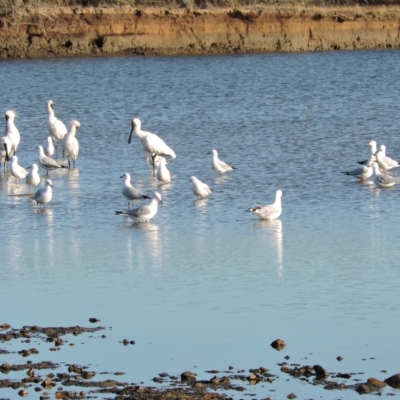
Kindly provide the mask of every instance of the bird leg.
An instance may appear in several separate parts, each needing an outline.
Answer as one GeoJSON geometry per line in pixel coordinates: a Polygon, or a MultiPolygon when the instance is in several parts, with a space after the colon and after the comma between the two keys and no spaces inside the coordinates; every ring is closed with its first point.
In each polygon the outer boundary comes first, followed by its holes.
{"type": "Polygon", "coordinates": [[[154,154],[151,154],[152,159],[153,171],[153,178],[155,175],[155,160],[156,154],[152,155],[154,154]]]}

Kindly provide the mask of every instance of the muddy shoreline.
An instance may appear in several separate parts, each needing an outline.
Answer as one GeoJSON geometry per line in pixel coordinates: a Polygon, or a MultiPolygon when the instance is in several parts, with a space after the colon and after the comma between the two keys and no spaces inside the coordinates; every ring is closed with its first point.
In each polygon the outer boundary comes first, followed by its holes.
{"type": "Polygon", "coordinates": [[[282,7],[255,6],[237,9],[158,9],[127,6],[113,7],[40,7],[26,6],[0,18],[0,57],[4,59],[19,58],[35,58],[113,55],[175,55],[274,52],[278,51],[289,52],[339,50],[400,48],[400,6],[365,6],[324,8],[312,7],[303,8],[297,5],[282,7]]]}
{"type": "MultiPolygon", "coordinates": [[[[161,400],[173,399],[178,400],[219,400],[231,398],[233,392],[246,393],[253,385],[268,384],[268,388],[274,388],[274,382],[283,378],[288,389],[287,398],[295,398],[296,394],[291,391],[291,382],[301,380],[303,384],[322,387],[330,391],[355,391],[361,394],[372,394],[377,395],[388,394],[385,389],[400,390],[400,374],[389,376],[383,381],[372,377],[365,379],[363,372],[329,372],[321,365],[303,365],[288,361],[290,357],[285,356],[286,361],[278,364],[279,373],[272,373],[270,368],[277,366],[262,367],[246,370],[229,366],[225,371],[213,370],[201,372],[207,379],[200,379],[199,374],[187,371],[178,374],[160,373],[151,379],[158,387],[147,387],[137,383],[124,381],[123,376],[126,372],[103,372],[94,370],[89,359],[87,366],[61,362],[45,361],[33,362],[28,360],[18,364],[10,364],[4,361],[0,366],[0,399],[2,389],[12,388],[23,398],[36,392],[43,400],[53,398],[64,399],[105,398],[110,399],[161,400]],[[12,374],[17,371],[25,371],[25,378],[14,379],[12,374]],[[113,375],[113,379],[101,379],[102,375],[113,375]]],[[[24,358],[34,354],[37,360],[39,352],[33,345],[47,344],[50,351],[56,351],[62,347],[74,346],[71,337],[84,335],[86,339],[95,337],[106,339],[103,326],[84,328],[79,326],[67,327],[49,327],[27,326],[17,329],[3,323],[0,334],[0,347],[14,341],[20,348],[20,343],[25,343],[26,348],[17,352],[24,358]]],[[[282,351],[287,343],[279,339],[270,343],[271,351],[282,351]]],[[[120,345],[127,346],[136,345],[135,341],[125,339],[120,341],[120,345]]],[[[17,353],[1,348],[3,361],[8,354],[17,353]]],[[[342,361],[343,357],[337,356],[337,362],[342,361]]],[[[42,345],[40,353],[45,350],[42,345]]]]}

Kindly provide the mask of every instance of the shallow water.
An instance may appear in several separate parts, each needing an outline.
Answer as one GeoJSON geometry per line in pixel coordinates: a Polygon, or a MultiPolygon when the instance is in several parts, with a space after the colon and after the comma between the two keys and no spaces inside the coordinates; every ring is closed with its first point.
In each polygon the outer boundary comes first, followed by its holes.
{"type": "MultiPolygon", "coordinates": [[[[1,245],[0,294],[2,320],[17,328],[27,325],[52,326],[89,326],[88,317],[98,317],[106,328],[104,340],[74,339],[76,345],[51,354],[44,342],[32,361],[50,360],[94,366],[93,371],[125,371],[122,381],[152,384],[151,379],[163,370],[175,375],[187,370],[199,373],[200,380],[212,377],[203,371],[213,369],[226,370],[229,365],[242,369],[264,366],[281,377],[273,385],[245,385],[247,392],[233,393],[235,399],[251,394],[263,399],[269,395],[280,398],[294,391],[300,398],[315,396],[331,399],[359,397],[354,391],[332,392],[287,378],[276,365],[288,354],[292,363],[321,364],[331,372],[366,372],[353,378],[365,380],[372,376],[382,379],[399,372],[396,345],[399,326],[399,188],[381,190],[339,173],[355,168],[369,153],[365,144],[372,139],[385,144],[391,157],[400,158],[399,125],[400,51],[370,51],[321,53],[186,57],[97,58],[0,62],[3,85],[0,94],[1,108],[18,110],[17,126],[22,136],[18,157],[25,167],[37,161],[35,146],[44,144],[47,133],[47,100],[53,99],[57,116],[65,122],[75,118],[82,123],[77,135],[81,148],[76,169],[51,172],[55,195],[45,211],[38,209],[26,194],[28,188],[7,175],[0,178],[1,245]],[[178,157],[168,165],[174,177],[170,184],[161,186],[152,177],[138,138],[127,144],[132,117],[140,117],[144,129],[158,134],[174,149],[178,157]],[[148,194],[158,189],[165,201],[150,224],[135,224],[113,212],[126,208],[119,176],[129,171],[134,184],[148,194]],[[272,222],[260,221],[245,210],[254,204],[270,204],[277,189],[284,191],[282,218],[272,222]],[[213,172],[208,150],[217,149],[221,158],[238,168],[219,177],[213,172]],[[191,191],[191,174],[208,183],[215,192],[207,199],[197,201],[191,191]],[[279,353],[268,345],[279,337],[289,344],[279,353]],[[136,340],[135,346],[123,347],[122,339],[136,340]]],[[[2,362],[25,362],[17,355],[2,356],[2,362]]],[[[1,344],[2,348],[21,350],[25,344],[1,344]]],[[[16,392],[3,390],[0,396],[12,396],[16,392]]],[[[383,393],[398,393],[389,387],[383,393]]]]}

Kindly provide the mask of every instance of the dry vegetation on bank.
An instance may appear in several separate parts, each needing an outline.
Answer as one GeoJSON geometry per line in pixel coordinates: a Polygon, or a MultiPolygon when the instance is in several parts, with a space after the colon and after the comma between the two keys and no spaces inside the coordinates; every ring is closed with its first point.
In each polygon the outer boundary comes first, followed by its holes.
{"type": "Polygon", "coordinates": [[[177,9],[181,8],[192,9],[232,8],[264,6],[283,7],[299,7],[306,8],[315,6],[319,7],[346,6],[383,6],[400,5],[400,0],[0,0],[0,14],[5,15],[17,12],[22,7],[28,7],[32,9],[38,9],[41,7],[58,6],[62,7],[79,6],[92,6],[96,7],[101,6],[122,6],[127,5],[135,7],[153,7],[167,9],[177,9]]]}

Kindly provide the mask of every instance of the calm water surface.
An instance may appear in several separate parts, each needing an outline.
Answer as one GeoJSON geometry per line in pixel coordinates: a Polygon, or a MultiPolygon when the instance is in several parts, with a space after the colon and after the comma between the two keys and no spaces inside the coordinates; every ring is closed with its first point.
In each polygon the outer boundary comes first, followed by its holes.
{"type": "MultiPolygon", "coordinates": [[[[205,370],[247,369],[264,366],[281,377],[271,385],[246,386],[246,392],[232,394],[238,399],[252,393],[257,398],[284,398],[293,391],[301,398],[357,398],[355,391],[332,392],[287,378],[276,365],[288,354],[292,363],[321,364],[331,372],[366,372],[353,378],[365,380],[372,376],[382,379],[399,372],[398,334],[400,326],[399,282],[400,189],[381,190],[341,174],[369,155],[365,144],[372,139],[385,144],[391,156],[400,159],[400,51],[376,51],[230,56],[73,59],[0,62],[1,110],[15,109],[22,138],[18,156],[25,167],[37,161],[36,146],[44,143],[47,135],[47,100],[53,99],[58,117],[65,122],[75,118],[82,123],[77,135],[82,148],[75,169],[51,173],[54,189],[53,200],[43,212],[27,197],[17,195],[29,191],[7,175],[0,178],[0,212],[2,216],[0,284],[1,320],[18,329],[24,325],[55,326],[90,325],[87,318],[96,316],[107,329],[94,335],[96,340],[86,337],[70,338],[75,347],[63,346],[60,352],[50,353],[48,343],[39,343],[40,354],[29,357],[34,363],[45,359],[91,366],[92,371],[125,372],[122,381],[149,384],[160,371],[178,374],[186,370],[197,371],[199,379],[210,379],[205,370]],[[159,186],[145,160],[138,138],[127,144],[132,117],[140,117],[144,129],[159,134],[174,149],[178,157],[168,165],[174,178],[170,184],[159,186]],[[158,189],[165,201],[150,224],[135,224],[113,213],[126,207],[120,176],[129,171],[134,184],[149,194],[158,189]],[[283,190],[283,213],[279,221],[263,222],[244,210],[253,205],[271,203],[277,189],[283,190]],[[211,156],[206,154],[214,147],[222,159],[236,166],[237,170],[218,177],[211,168],[211,156]],[[196,200],[191,191],[191,174],[208,183],[215,192],[206,200],[196,200]],[[289,344],[279,353],[268,345],[279,337],[289,344]],[[125,347],[120,343],[126,337],[137,345],[125,347]]],[[[16,341],[0,345],[13,352],[30,346],[16,341]]],[[[23,363],[18,353],[1,357],[1,362],[23,363]]],[[[16,392],[3,390],[1,396],[15,396],[16,392]]],[[[389,387],[383,393],[398,393],[389,387]]]]}

